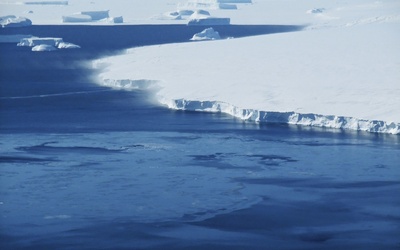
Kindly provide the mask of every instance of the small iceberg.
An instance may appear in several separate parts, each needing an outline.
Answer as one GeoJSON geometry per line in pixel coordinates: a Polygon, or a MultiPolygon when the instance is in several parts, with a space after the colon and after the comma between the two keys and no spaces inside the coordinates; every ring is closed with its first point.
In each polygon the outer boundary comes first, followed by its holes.
{"type": "Polygon", "coordinates": [[[55,47],[57,47],[59,43],[63,42],[63,39],[61,38],[46,37],[44,38],[32,37],[34,38],[25,38],[21,39],[17,46],[24,46],[33,47],[39,45],[49,45],[55,47]]]}
{"type": "Polygon", "coordinates": [[[44,44],[40,44],[42,45],[37,45],[32,48],[32,51],[38,52],[47,51],[54,51],[58,49],[54,47],[55,46],[44,44]]]}
{"type": "Polygon", "coordinates": [[[196,41],[205,40],[216,40],[221,39],[219,33],[212,28],[208,28],[199,33],[196,33],[190,40],[196,41]]]}

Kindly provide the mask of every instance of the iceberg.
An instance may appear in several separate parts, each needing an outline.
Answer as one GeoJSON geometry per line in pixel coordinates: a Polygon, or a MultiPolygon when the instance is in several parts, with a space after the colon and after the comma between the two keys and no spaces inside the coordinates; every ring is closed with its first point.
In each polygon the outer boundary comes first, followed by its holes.
{"type": "Polygon", "coordinates": [[[61,38],[56,38],[48,37],[42,38],[34,37],[32,38],[25,38],[21,39],[17,46],[24,46],[33,47],[39,45],[49,45],[55,47],[56,47],[64,40],[61,38]]]}
{"type": "Polygon", "coordinates": [[[54,46],[46,44],[40,44],[42,45],[37,45],[32,48],[32,51],[38,52],[45,51],[53,51],[57,50],[54,46]]]}
{"type": "Polygon", "coordinates": [[[121,16],[117,16],[119,17],[110,17],[106,19],[105,20],[109,23],[116,23],[114,24],[119,23],[123,23],[124,21],[123,22],[123,17],[121,16]]]}
{"type": "Polygon", "coordinates": [[[68,15],[62,16],[62,19],[63,23],[78,23],[95,22],[102,21],[106,23],[123,23],[123,18],[122,16],[112,17],[109,16],[109,10],[104,10],[102,11],[83,11],[70,15],[68,15]]]}
{"type": "Polygon", "coordinates": [[[92,22],[92,20],[91,16],[87,15],[79,14],[72,14],[74,15],[62,16],[62,20],[64,23],[68,23],[85,22],[92,22]]]}
{"type": "Polygon", "coordinates": [[[97,21],[104,19],[108,19],[109,17],[109,11],[107,10],[103,11],[83,11],[70,15],[62,16],[62,19],[64,23],[84,22],[88,22],[97,21]]]}
{"type": "Polygon", "coordinates": [[[74,49],[81,48],[81,47],[72,43],[64,42],[60,42],[57,46],[58,49],[74,49]]]}
{"type": "Polygon", "coordinates": [[[214,29],[212,28],[208,28],[199,33],[197,33],[190,39],[195,41],[202,40],[216,40],[221,39],[221,38],[218,32],[214,31],[214,29]]]}
{"type": "Polygon", "coordinates": [[[47,37],[43,38],[35,37],[28,37],[26,38],[22,38],[20,41],[17,45],[18,46],[24,46],[33,47],[31,51],[53,51],[57,49],[76,49],[81,47],[72,43],[64,42],[62,38],[57,38],[47,37]]]}
{"type": "Polygon", "coordinates": [[[21,27],[28,26],[32,25],[32,21],[30,19],[23,17],[18,17],[14,15],[9,15],[7,16],[1,16],[0,19],[0,24],[2,27],[3,28],[10,27],[8,28],[15,27],[21,27]]]}
{"type": "Polygon", "coordinates": [[[109,18],[109,10],[106,10],[102,11],[83,11],[77,14],[84,15],[90,16],[93,21],[97,21],[103,19],[109,18]]]}

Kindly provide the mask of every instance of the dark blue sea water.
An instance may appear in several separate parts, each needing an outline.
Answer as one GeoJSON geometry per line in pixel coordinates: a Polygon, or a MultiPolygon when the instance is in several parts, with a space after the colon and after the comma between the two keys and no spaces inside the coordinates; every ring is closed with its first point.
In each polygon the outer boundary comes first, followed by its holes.
{"type": "MultiPolygon", "coordinates": [[[[203,28],[178,25],[154,26],[35,26],[18,29],[1,29],[0,34],[28,34],[43,36],[63,37],[65,41],[81,45],[83,49],[36,53],[25,47],[18,47],[14,44],[0,44],[0,249],[400,249],[400,219],[400,140],[398,136],[294,126],[247,123],[222,114],[212,114],[169,110],[152,102],[146,92],[114,90],[99,86],[91,81],[91,75],[96,73],[88,68],[84,62],[132,46],[186,41],[203,28]]],[[[215,29],[225,37],[237,37],[300,30],[295,26],[227,26],[215,29]]]]}

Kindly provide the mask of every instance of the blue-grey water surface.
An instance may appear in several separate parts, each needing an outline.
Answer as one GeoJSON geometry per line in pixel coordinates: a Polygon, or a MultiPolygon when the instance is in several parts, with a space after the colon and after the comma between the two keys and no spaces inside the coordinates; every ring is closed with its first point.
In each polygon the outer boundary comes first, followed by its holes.
{"type": "MultiPolygon", "coordinates": [[[[205,27],[171,26],[122,26],[124,28],[79,26],[35,26],[28,28],[1,30],[0,34],[26,34],[61,37],[66,41],[81,45],[83,49],[36,53],[25,47],[18,47],[14,44],[0,44],[0,249],[400,249],[400,219],[400,140],[398,136],[295,126],[247,123],[224,115],[169,110],[152,102],[146,92],[113,90],[94,84],[90,76],[97,73],[90,71],[83,62],[130,46],[187,41],[191,35],[205,27]],[[115,37],[115,44],[106,36],[115,37]]],[[[224,37],[254,35],[273,32],[267,27],[257,26],[257,34],[254,27],[221,27],[224,37]]],[[[279,31],[294,31],[300,29],[294,26],[274,27],[279,31]]]]}

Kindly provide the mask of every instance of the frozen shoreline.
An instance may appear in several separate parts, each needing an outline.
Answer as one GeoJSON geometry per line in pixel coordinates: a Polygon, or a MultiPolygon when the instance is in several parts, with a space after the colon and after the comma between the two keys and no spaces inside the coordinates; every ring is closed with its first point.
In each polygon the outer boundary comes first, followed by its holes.
{"type": "MultiPolygon", "coordinates": [[[[130,14],[121,2],[110,8],[106,1],[82,2],[72,0],[65,6],[40,4],[36,6],[11,4],[6,15],[20,15],[24,11],[34,24],[59,23],[61,15],[73,15],[77,13],[99,14],[109,9],[111,16],[123,16],[123,24],[185,24],[201,12],[204,18],[229,18],[232,24],[287,24],[308,25],[303,31],[205,42],[193,42],[183,43],[141,47],[127,50],[125,54],[96,60],[94,64],[101,72],[96,80],[98,84],[130,90],[136,83],[141,88],[154,88],[154,95],[160,104],[175,109],[226,113],[245,120],[260,122],[275,122],[396,134],[400,134],[400,87],[398,83],[400,79],[400,48],[397,44],[400,38],[398,30],[400,5],[396,0],[374,1],[356,0],[350,3],[341,0],[334,3],[317,1],[297,1],[289,7],[279,1],[253,1],[249,3],[237,2],[237,7],[230,10],[217,8],[213,1],[190,0],[173,0],[167,4],[160,0],[151,8],[145,8],[138,1],[133,4],[138,6],[130,14]],[[200,5],[205,10],[198,10],[200,5]]],[[[213,28],[218,33],[218,25],[209,24],[203,28],[213,28]]],[[[88,23],[95,25],[104,22],[88,23]]],[[[172,37],[177,34],[165,34],[172,37]]]]}
{"type": "Polygon", "coordinates": [[[400,56],[400,50],[396,50],[396,35],[392,33],[395,24],[391,23],[352,26],[344,28],[316,29],[235,39],[141,47],[127,50],[125,54],[96,60],[93,67],[102,69],[97,82],[102,85],[130,90],[132,88],[152,88],[158,102],[171,108],[176,109],[227,113],[241,119],[259,122],[285,123],[321,127],[346,129],[395,134],[400,134],[400,114],[397,109],[400,105],[400,87],[398,83],[400,72],[397,66],[400,56]],[[381,46],[370,46],[377,43],[381,46]],[[152,84],[146,86],[145,82],[152,84]]]}
{"type": "MultiPolygon", "coordinates": [[[[168,99],[158,96],[157,101],[161,104],[171,109],[178,110],[202,112],[221,113],[227,114],[245,121],[260,123],[276,123],[296,125],[338,129],[344,129],[377,133],[400,134],[400,123],[373,120],[359,119],[360,118],[334,115],[328,115],[308,113],[288,112],[271,111],[243,108],[227,103],[218,101],[204,101],[180,99],[168,99]]],[[[118,80],[104,79],[102,85],[117,89],[124,89],[129,91],[134,90],[148,90],[153,91],[159,89],[158,82],[153,80],[130,80],[126,79],[122,80],[118,80]]]]}

